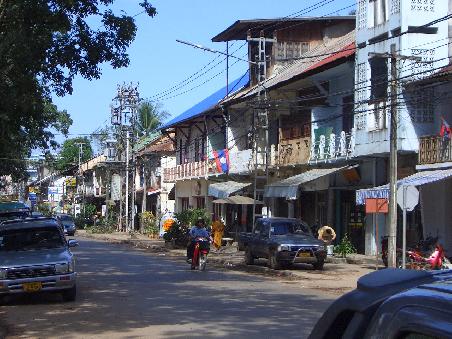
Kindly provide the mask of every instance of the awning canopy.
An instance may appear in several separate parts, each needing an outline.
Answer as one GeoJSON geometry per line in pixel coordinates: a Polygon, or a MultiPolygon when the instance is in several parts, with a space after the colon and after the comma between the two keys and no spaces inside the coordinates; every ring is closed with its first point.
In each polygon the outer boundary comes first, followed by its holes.
{"type": "Polygon", "coordinates": [[[221,182],[210,184],[208,188],[208,195],[211,196],[218,198],[226,198],[230,196],[230,195],[239,191],[251,185],[251,183],[243,183],[232,181],[227,181],[225,182],[221,182]]]}
{"type": "Polygon", "coordinates": [[[244,196],[237,195],[226,198],[223,198],[214,200],[213,203],[222,204],[244,205],[252,205],[255,203],[258,205],[263,204],[263,202],[256,200],[256,201],[252,198],[244,196]]]}
{"type": "MultiPolygon", "coordinates": [[[[402,186],[419,186],[427,184],[446,179],[452,176],[452,169],[447,169],[445,170],[437,170],[425,171],[419,172],[405,178],[398,180],[397,187],[402,186]]],[[[366,189],[357,190],[356,195],[356,204],[360,205],[364,205],[366,199],[371,198],[382,198],[389,199],[390,189],[388,184],[385,185],[366,189]]]]}
{"type": "Polygon", "coordinates": [[[289,200],[293,200],[298,198],[299,190],[300,185],[305,184],[345,169],[350,167],[345,165],[344,167],[332,168],[325,168],[313,169],[298,175],[290,177],[286,179],[265,186],[264,197],[271,198],[285,198],[289,200]]]}

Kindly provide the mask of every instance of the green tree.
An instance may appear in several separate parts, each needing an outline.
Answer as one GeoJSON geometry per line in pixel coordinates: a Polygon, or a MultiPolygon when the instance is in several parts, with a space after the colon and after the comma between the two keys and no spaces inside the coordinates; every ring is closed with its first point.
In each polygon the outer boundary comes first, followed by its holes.
{"type": "Polygon", "coordinates": [[[81,158],[82,163],[92,158],[93,154],[92,147],[90,141],[87,137],[81,137],[77,138],[67,139],[64,143],[58,155],[56,162],[56,170],[64,171],[78,165],[80,150],[79,143],[83,143],[83,150],[81,158]]]}
{"type": "MultiPolygon", "coordinates": [[[[9,161],[0,162],[0,175],[11,174],[16,178],[24,176],[26,164],[23,159],[29,156],[33,148],[49,149],[57,147],[54,133],[66,134],[72,121],[67,112],[58,110],[52,103],[52,93],[61,96],[72,93],[72,81],[77,74],[89,80],[99,78],[101,74],[100,64],[109,63],[114,68],[126,67],[129,63],[127,49],[135,38],[137,29],[134,16],[123,13],[115,14],[112,9],[113,0],[0,0],[0,154],[9,161]]],[[[152,17],[156,14],[156,10],[147,0],[143,0],[140,4],[146,14],[152,17]]]]}
{"type": "Polygon", "coordinates": [[[162,109],[161,103],[155,103],[150,100],[146,99],[139,105],[138,112],[138,131],[141,136],[146,136],[156,131],[169,116],[168,112],[162,109]]]}

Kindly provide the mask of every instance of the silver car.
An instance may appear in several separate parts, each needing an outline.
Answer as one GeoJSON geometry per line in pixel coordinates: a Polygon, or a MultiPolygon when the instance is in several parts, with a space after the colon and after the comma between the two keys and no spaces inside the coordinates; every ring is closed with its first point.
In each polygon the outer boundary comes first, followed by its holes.
{"type": "Polygon", "coordinates": [[[78,246],[77,241],[71,240],[67,241],[57,221],[51,218],[31,219],[8,221],[0,224],[0,299],[7,295],[26,293],[49,292],[57,292],[61,293],[65,301],[74,301],[76,297],[76,277],[74,256],[68,248],[78,246]]]}

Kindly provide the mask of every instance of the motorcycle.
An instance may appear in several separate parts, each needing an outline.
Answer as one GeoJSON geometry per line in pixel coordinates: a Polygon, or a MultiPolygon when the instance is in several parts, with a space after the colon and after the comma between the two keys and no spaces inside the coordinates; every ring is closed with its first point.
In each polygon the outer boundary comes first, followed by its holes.
{"type": "Polygon", "coordinates": [[[197,268],[201,271],[204,271],[206,267],[207,260],[207,256],[210,250],[210,239],[200,237],[195,239],[195,243],[194,250],[191,263],[191,269],[193,270],[197,268]]]}
{"type": "MultiPolygon", "coordinates": [[[[424,240],[420,240],[414,249],[408,249],[406,252],[406,263],[405,267],[408,269],[444,269],[448,268],[449,261],[445,256],[444,248],[438,244],[438,237],[433,237],[429,236],[424,240]]],[[[382,259],[386,267],[388,267],[388,237],[384,236],[381,241],[382,249],[382,259]]],[[[397,267],[402,268],[402,258],[403,250],[397,247],[397,267]]]]}

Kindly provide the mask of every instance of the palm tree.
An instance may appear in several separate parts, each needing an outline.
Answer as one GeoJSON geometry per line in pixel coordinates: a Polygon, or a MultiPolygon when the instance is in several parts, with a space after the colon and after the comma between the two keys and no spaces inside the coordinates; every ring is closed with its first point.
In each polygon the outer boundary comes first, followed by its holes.
{"type": "Polygon", "coordinates": [[[142,101],[138,109],[138,131],[140,136],[147,136],[156,131],[169,116],[168,112],[162,109],[161,103],[155,103],[147,99],[142,101]]]}

